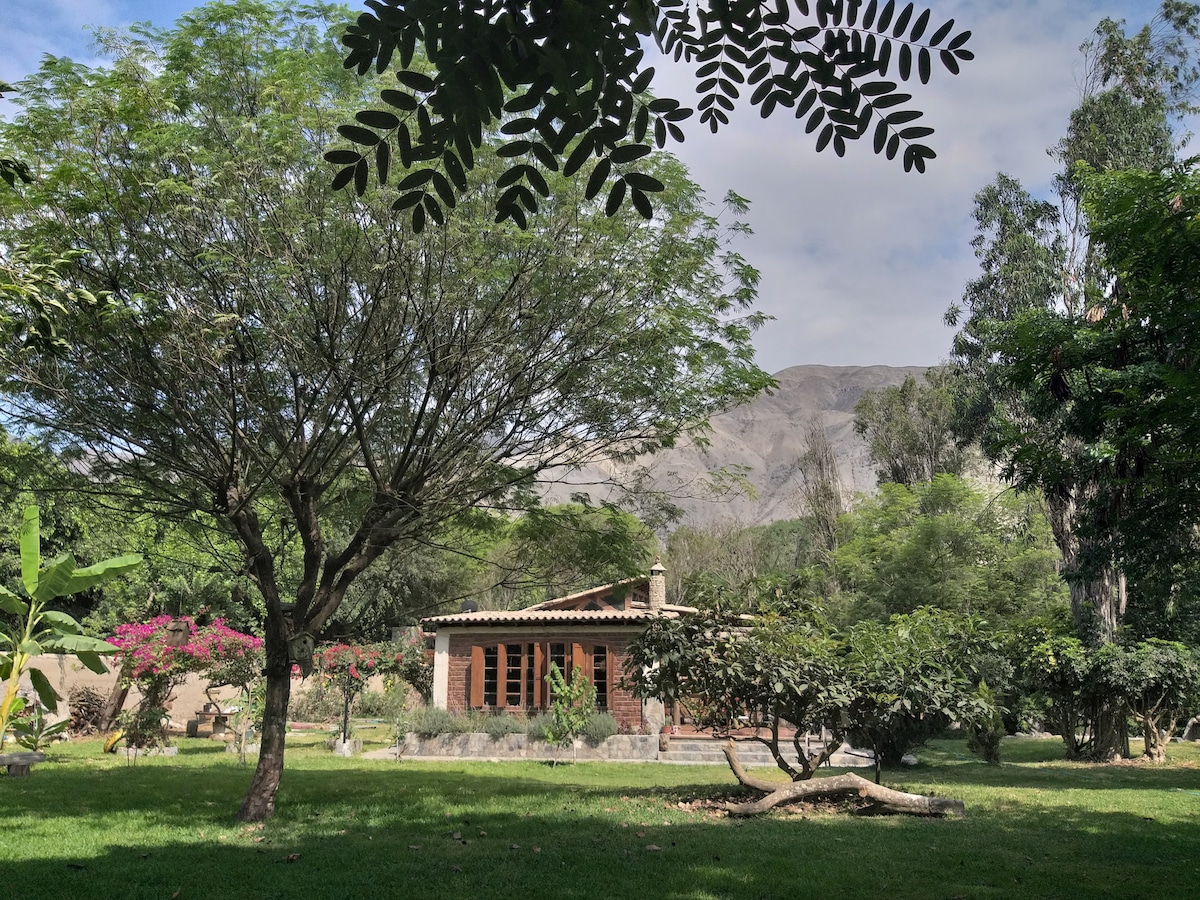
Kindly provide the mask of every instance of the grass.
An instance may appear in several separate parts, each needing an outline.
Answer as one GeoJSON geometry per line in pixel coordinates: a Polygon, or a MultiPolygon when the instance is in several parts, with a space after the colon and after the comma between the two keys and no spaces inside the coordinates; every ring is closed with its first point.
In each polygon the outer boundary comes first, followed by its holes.
{"type": "Polygon", "coordinates": [[[531,762],[420,763],[336,758],[318,748],[322,737],[305,735],[291,744],[276,817],[261,827],[242,826],[233,817],[251,773],[211,742],[182,740],[178,757],[141,759],[134,765],[101,753],[97,741],[56,745],[29,779],[0,778],[0,893],[13,897],[248,898],[418,897],[423,898],[796,898],[837,896],[915,898],[1194,896],[1200,877],[1200,749],[1172,744],[1172,760],[1163,766],[1092,766],[1064,763],[1059,741],[1009,741],[1000,768],[971,761],[961,742],[937,742],[920,754],[921,766],[884,774],[890,786],[964,798],[969,815],[959,822],[898,817],[854,818],[814,809],[740,821],[717,815],[698,800],[728,796],[732,779],[726,768],[592,763],[555,767],[531,762]]]}

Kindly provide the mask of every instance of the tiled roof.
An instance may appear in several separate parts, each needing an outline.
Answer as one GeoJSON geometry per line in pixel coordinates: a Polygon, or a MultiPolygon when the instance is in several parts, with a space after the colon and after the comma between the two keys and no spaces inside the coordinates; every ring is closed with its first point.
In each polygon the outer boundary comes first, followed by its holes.
{"type": "MultiPolygon", "coordinates": [[[[425,618],[421,620],[422,627],[435,629],[440,626],[490,626],[536,624],[637,624],[652,621],[660,615],[643,608],[628,610],[603,609],[599,610],[557,609],[543,609],[540,605],[521,610],[464,612],[448,615],[425,618]]],[[[670,618],[697,611],[693,607],[664,605],[661,615],[670,618]]]]}
{"type": "Polygon", "coordinates": [[[643,576],[635,577],[577,592],[573,594],[548,600],[527,608],[527,610],[547,610],[559,608],[563,605],[571,605],[576,604],[583,599],[592,596],[601,597],[611,593],[614,589],[629,587],[639,584],[646,585],[647,579],[643,576]]]}

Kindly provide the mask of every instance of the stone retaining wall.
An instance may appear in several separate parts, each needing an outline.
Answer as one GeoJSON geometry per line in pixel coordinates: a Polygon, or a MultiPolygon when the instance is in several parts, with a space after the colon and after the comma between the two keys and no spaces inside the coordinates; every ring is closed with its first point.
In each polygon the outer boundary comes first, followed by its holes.
{"type": "Polygon", "coordinates": [[[484,733],[449,734],[426,738],[413,734],[406,734],[400,754],[402,758],[439,758],[570,760],[602,760],[653,761],[658,757],[658,736],[634,735],[615,735],[596,745],[584,740],[577,741],[575,747],[559,747],[540,740],[531,740],[526,734],[511,734],[494,738],[484,733]]]}

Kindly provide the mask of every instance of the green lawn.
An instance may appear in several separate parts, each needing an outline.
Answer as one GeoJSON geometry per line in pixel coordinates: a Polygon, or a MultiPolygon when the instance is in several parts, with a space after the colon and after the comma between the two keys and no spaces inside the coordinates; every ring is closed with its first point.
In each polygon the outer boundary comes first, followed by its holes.
{"type": "Polygon", "coordinates": [[[969,759],[962,743],[939,742],[921,753],[922,766],[884,774],[891,786],[964,798],[969,815],[959,821],[852,817],[811,810],[742,821],[719,816],[694,800],[725,796],[733,779],[725,768],[586,763],[557,767],[536,763],[427,763],[339,759],[319,750],[309,736],[290,750],[276,817],[263,827],[244,827],[233,818],[250,773],[211,742],[182,740],[179,757],[140,760],[135,766],[101,753],[97,741],[57,745],[29,779],[0,777],[0,896],[20,898],[90,897],[471,898],[755,898],[1194,897],[1200,885],[1200,749],[1172,744],[1173,760],[1165,766],[1093,767],[1063,763],[1058,741],[1009,741],[1003,767],[986,767],[969,759]]]}

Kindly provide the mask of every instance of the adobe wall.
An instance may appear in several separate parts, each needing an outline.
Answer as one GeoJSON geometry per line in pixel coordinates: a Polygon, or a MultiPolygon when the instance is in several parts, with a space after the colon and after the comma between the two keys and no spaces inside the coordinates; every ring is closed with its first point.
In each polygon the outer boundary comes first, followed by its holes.
{"type": "MultiPolygon", "coordinates": [[[[58,655],[41,655],[32,659],[32,666],[40,669],[64,700],[59,706],[59,718],[69,717],[69,705],[66,701],[73,686],[86,686],[107,697],[117,681],[117,672],[110,664],[108,674],[99,675],[89,670],[73,657],[58,655]]],[[[192,674],[173,693],[173,700],[167,707],[173,723],[181,728],[209,701],[205,691],[207,680],[204,676],[192,674]]],[[[236,689],[226,686],[209,692],[217,702],[233,701],[238,693],[236,689]]],[[[293,703],[313,683],[313,679],[302,681],[293,678],[291,693],[293,703]]],[[[131,708],[141,699],[136,687],[131,689],[125,704],[126,710],[131,708]]],[[[379,691],[383,689],[383,680],[377,676],[373,676],[368,682],[368,689],[379,691]]],[[[27,674],[21,680],[21,692],[33,692],[27,674]]]]}
{"type": "MultiPolygon", "coordinates": [[[[110,665],[108,674],[99,675],[89,670],[73,657],[58,655],[44,655],[33,658],[31,665],[40,669],[60,695],[66,700],[72,687],[86,685],[107,698],[117,680],[117,671],[110,665]]],[[[185,683],[176,689],[168,709],[173,722],[182,727],[208,701],[204,689],[208,681],[200,675],[189,675],[185,683]]],[[[212,696],[219,701],[232,699],[238,692],[234,689],[227,687],[212,691],[212,696]]],[[[131,708],[139,701],[140,695],[136,688],[131,689],[124,708],[131,708]]],[[[59,705],[60,718],[69,715],[68,705],[64,702],[59,705]]],[[[31,690],[27,673],[21,680],[22,691],[31,690]]]]}

